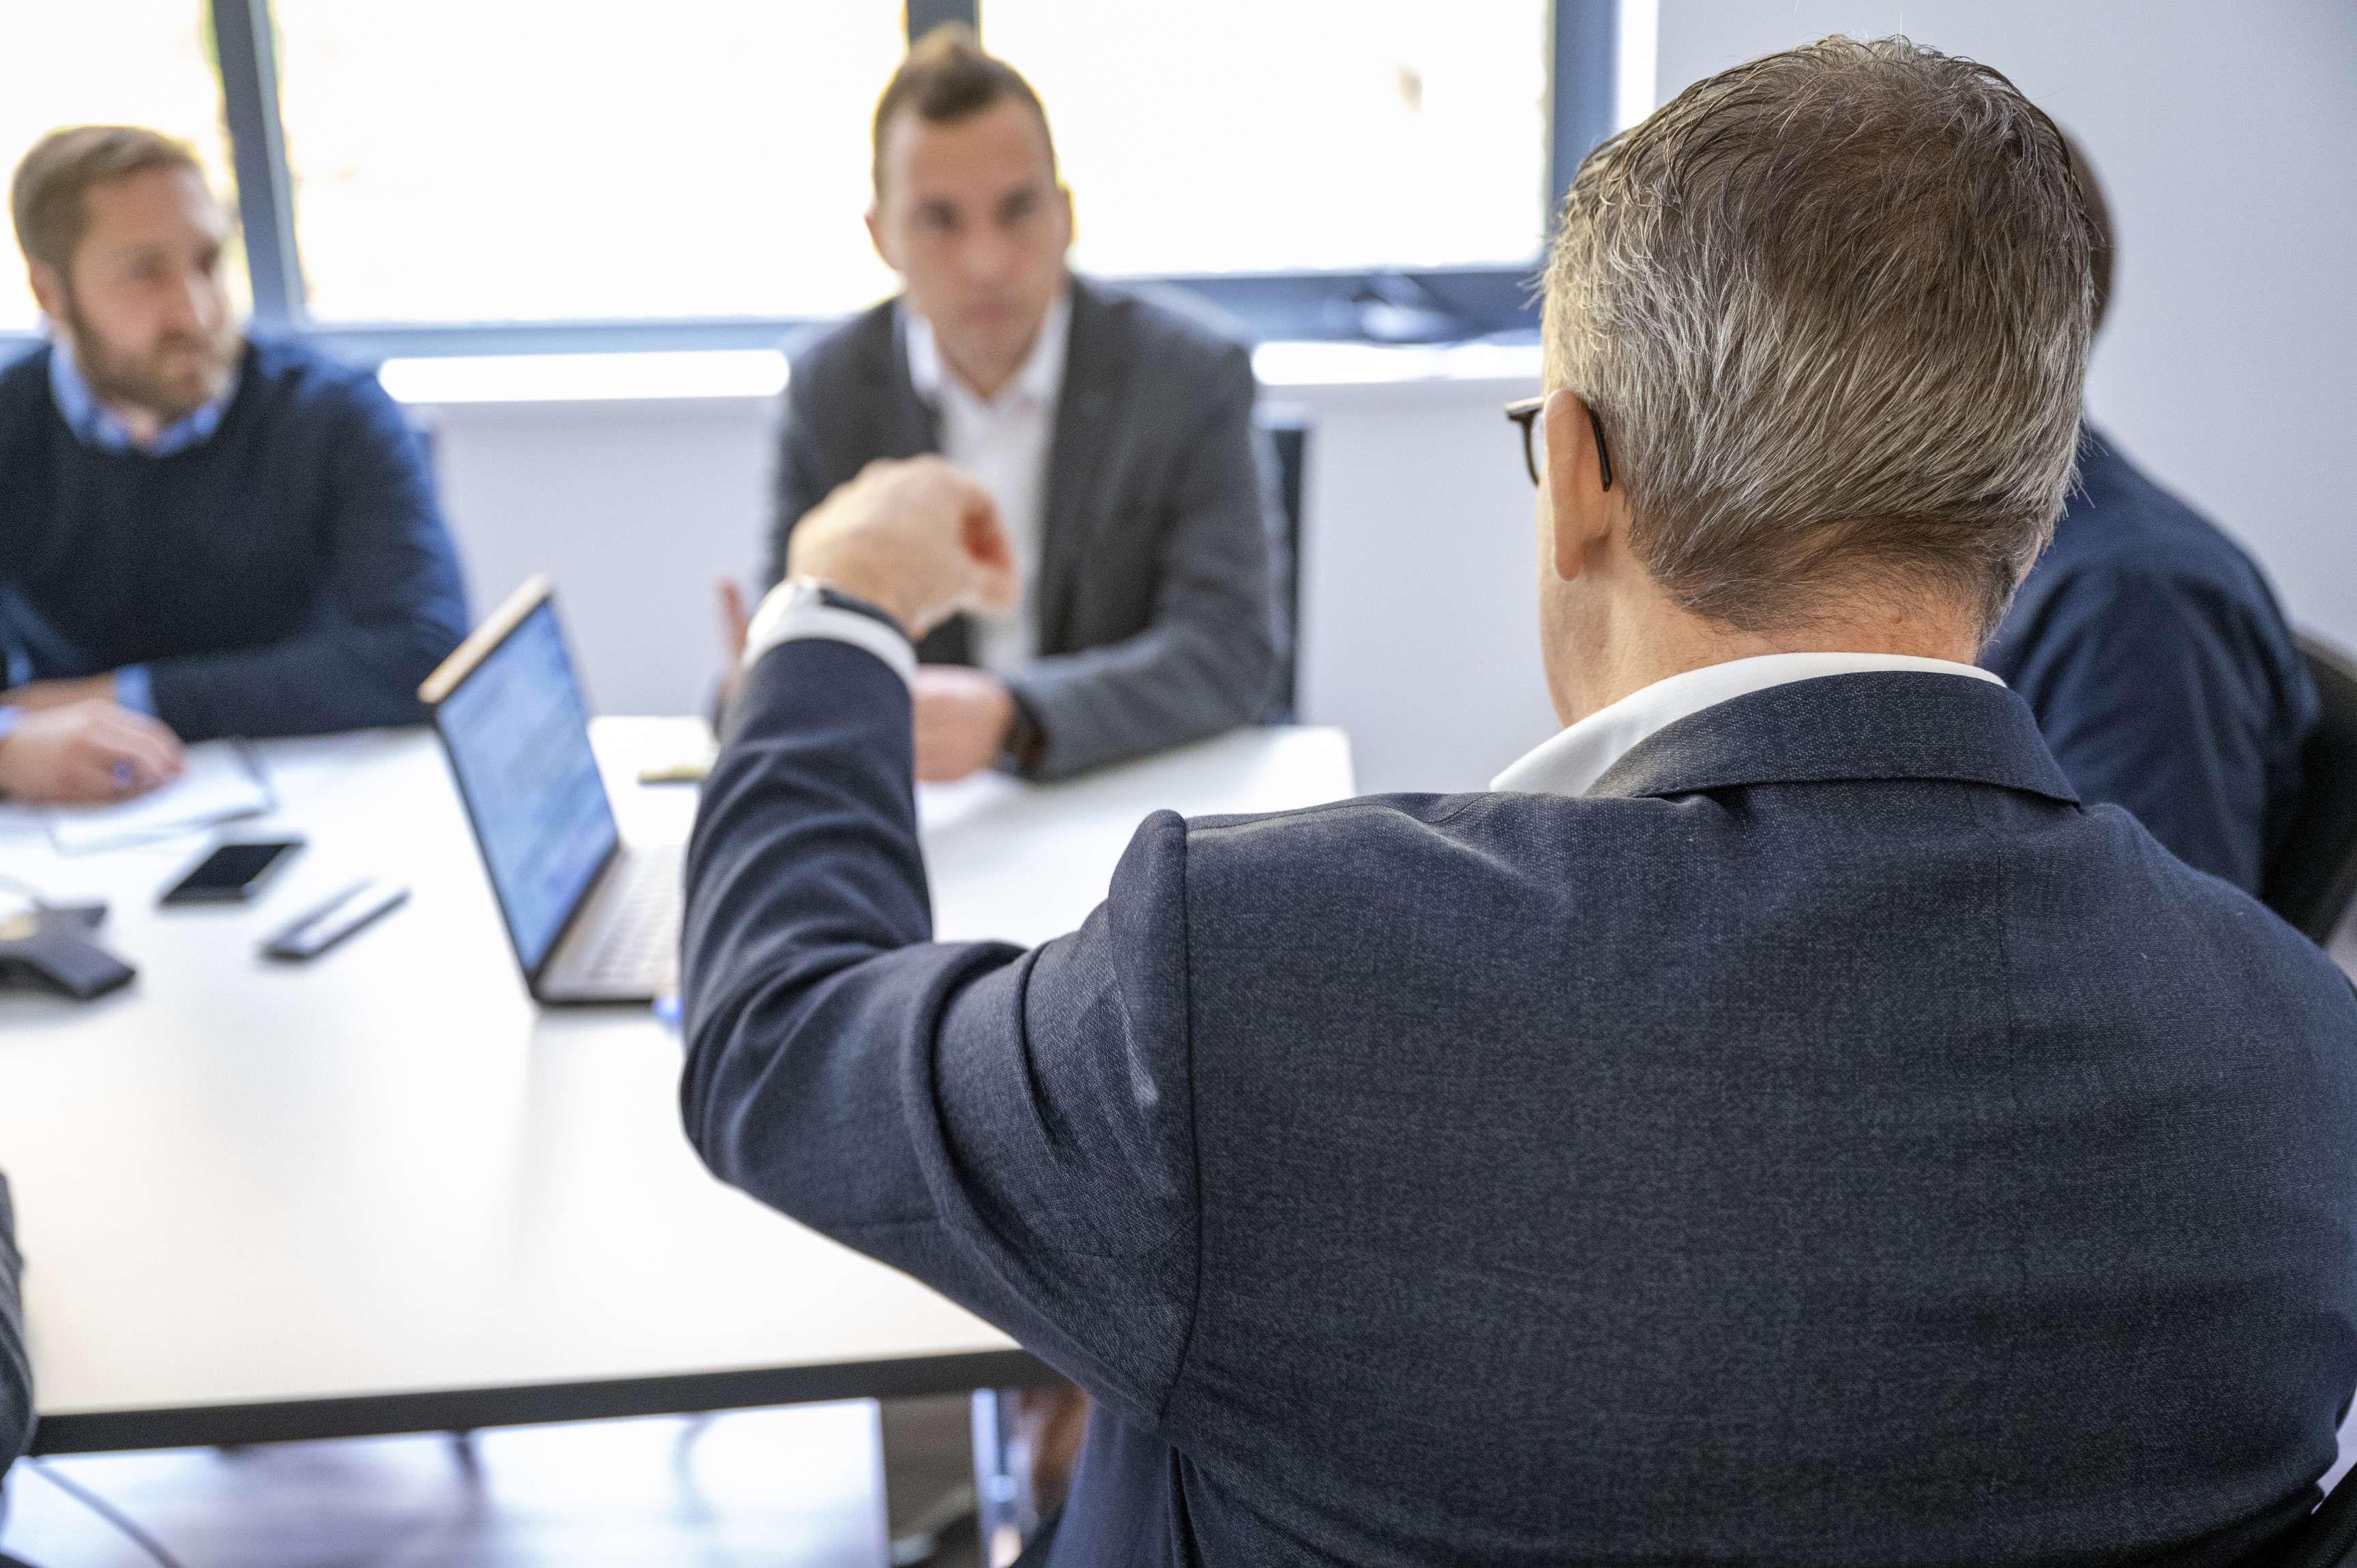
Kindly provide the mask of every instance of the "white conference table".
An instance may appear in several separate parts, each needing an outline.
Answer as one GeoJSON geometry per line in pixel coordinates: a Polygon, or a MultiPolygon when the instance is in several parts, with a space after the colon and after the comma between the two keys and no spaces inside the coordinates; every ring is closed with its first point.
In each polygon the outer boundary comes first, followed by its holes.
{"type": "MultiPolygon", "coordinates": [[[[0,835],[0,869],[59,901],[96,896],[112,905],[102,939],[141,970],[133,986],[91,1004],[0,991],[0,1162],[16,1197],[43,1452],[258,1442],[977,1389],[1037,1381],[1042,1369],[1002,1334],[911,1280],[845,1250],[716,1182],[699,1165],[678,1123],[676,1035],[643,1008],[541,1009],[525,993],[436,742],[411,730],[259,746],[280,807],[231,832],[302,832],[310,846],[253,907],[157,910],[155,897],[203,846],[202,837],[73,856],[23,831],[0,835]],[[410,904],[307,966],[277,966],[256,955],[261,938],[341,885],[373,873],[411,886],[410,904]]],[[[1094,904],[1139,818],[1159,806],[1196,814],[1299,807],[1351,793],[1348,741],[1335,729],[1255,729],[1059,786],[1029,787],[996,776],[922,794],[938,935],[1038,941],[1073,928],[1094,904]]],[[[697,751],[705,732],[695,720],[599,720],[595,737],[626,836],[647,843],[686,833],[695,791],[636,784],[640,768],[697,751]]]]}

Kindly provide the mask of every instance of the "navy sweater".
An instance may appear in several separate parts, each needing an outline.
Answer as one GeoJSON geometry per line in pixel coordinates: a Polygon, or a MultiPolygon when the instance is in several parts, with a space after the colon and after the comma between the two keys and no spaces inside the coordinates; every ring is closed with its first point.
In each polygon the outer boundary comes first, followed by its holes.
{"type": "Polygon", "coordinates": [[[211,438],[165,457],[91,449],[74,436],[53,404],[46,346],[0,370],[0,643],[35,680],[85,676],[145,663],[157,715],[186,739],[307,734],[418,722],[417,685],[464,635],[466,612],[460,575],[419,440],[372,377],[286,343],[248,346],[235,395],[211,438]]]}
{"type": "Polygon", "coordinates": [[[2179,859],[2255,893],[2297,807],[2301,788],[2301,747],[2318,720],[2319,701],[2286,620],[2257,566],[2217,526],[2153,482],[2090,428],[2083,438],[2079,480],[2051,545],[2030,574],[1983,660],[2029,702],[2051,752],[2085,801],[2121,804],[2179,859]]]}

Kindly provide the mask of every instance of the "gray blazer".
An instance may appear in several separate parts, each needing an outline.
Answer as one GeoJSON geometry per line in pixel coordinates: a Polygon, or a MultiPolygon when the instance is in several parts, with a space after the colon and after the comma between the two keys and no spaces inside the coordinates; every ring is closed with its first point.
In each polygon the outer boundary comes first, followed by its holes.
{"type": "MultiPolygon", "coordinates": [[[[1008,682],[1039,736],[1020,765],[1029,777],[1054,779],[1201,738],[1254,720],[1264,710],[1278,664],[1269,556],[1275,530],[1251,422],[1255,388],[1247,351],[1169,310],[1072,280],[1071,338],[1053,442],[1034,618],[1039,657],[1008,682]]],[[[913,391],[896,301],[884,303],[827,334],[796,357],[783,404],[767,580],[782,577],[790,532],[803,514],[871,460],[939,450],[934,413],[913,391]]],[[[928,662],[970,662],[968,630],[962,618],[934,633],[919,650],[928,662]]]]}
{"type": "Polygon", "coordinates": [[[1581,800],[1531,794],[1375,797],[1265,818],[1148,818],[1085,925],[1038,949],[931,941],[904,684],[866,650],[809,639],[781,645],[749,671],[702,803],[686,873],[684,1121],[716,1174],[826,1234],[909,1273],[1001,1326],[1099,1400],[1049,1568],[1516,1568],[1679,1563],[2013,1568],[2241,1564],[2299,1525],[2357,1375],[2357,1000],[2327,957],[2245,895],[2175,860],[2118,807],[2079,805],[2014,693],[1956,675],[1875,672],[1804,681],[1720,703],[1641,742],[1581,800]]]}

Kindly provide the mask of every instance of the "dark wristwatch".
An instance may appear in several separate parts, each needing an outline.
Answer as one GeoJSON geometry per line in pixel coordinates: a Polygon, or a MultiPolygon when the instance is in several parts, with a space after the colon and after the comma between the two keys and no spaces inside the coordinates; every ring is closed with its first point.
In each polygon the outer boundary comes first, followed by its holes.
{"type": "Polygon", "coordinates": [[[1037,717],[1017,691],[1009,686],[1014,714],[1003,754],[1014,772],[1028,776],[1036,768],[1045,751],[1048,738],[1037,717]]]}

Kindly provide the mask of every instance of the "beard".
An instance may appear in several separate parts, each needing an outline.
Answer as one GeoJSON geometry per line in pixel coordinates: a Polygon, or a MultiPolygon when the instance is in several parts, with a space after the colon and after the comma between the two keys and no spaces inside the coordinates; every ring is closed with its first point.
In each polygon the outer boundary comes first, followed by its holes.
{"type": "Polygon", "coordinates": [[[82,314],[78,304],[70,301],[66,316],[75,366],[94,395],[103,403],[125,404],[146,411],[167,427],[218,398],[228,385],[242,347],[242,335],[233,322],[226,319],[215,333],[171,332],[161,336],[145,351],[126,351],[107,340],[82,314]]]}

